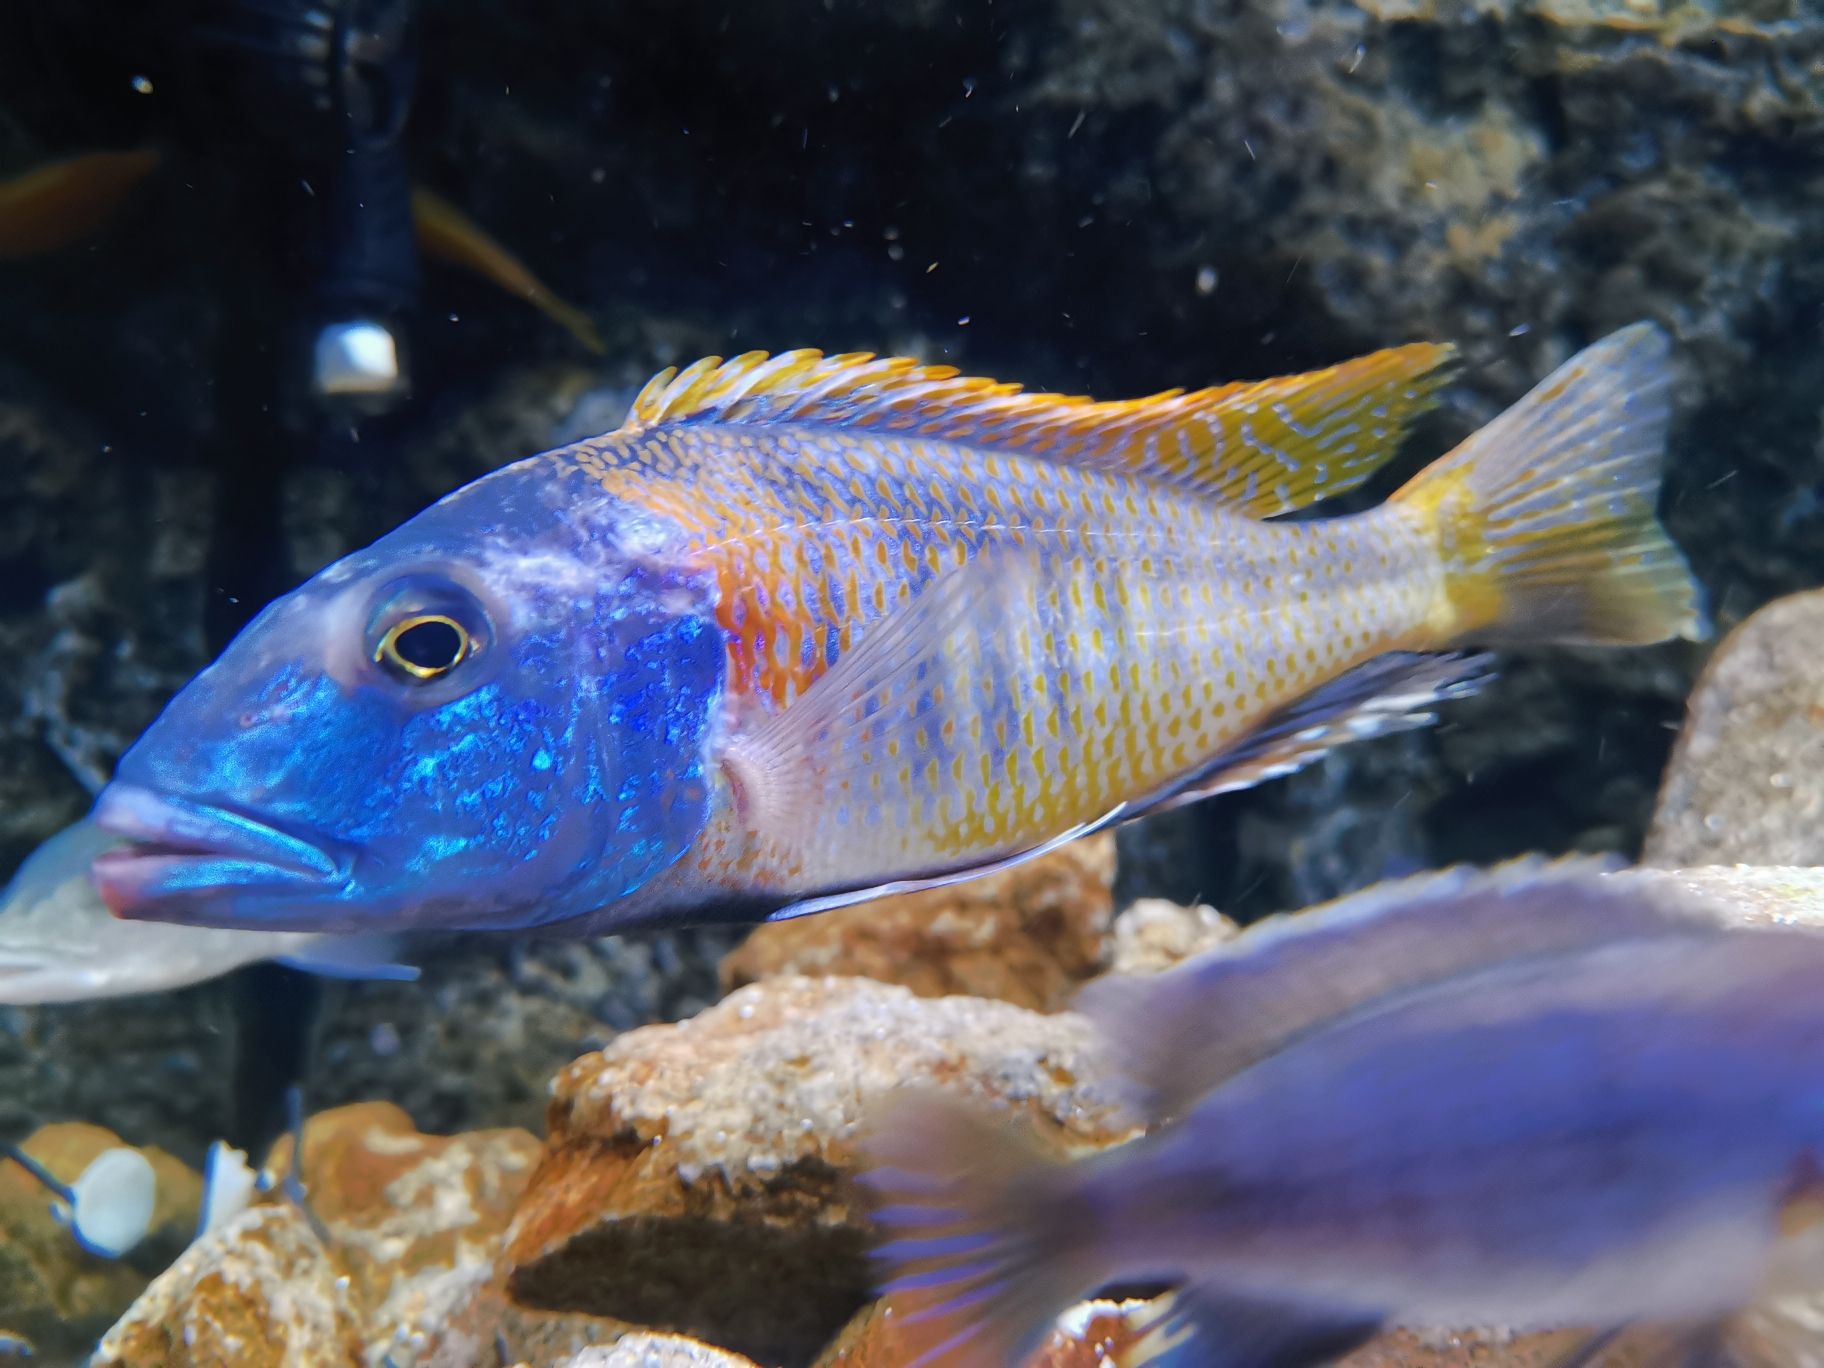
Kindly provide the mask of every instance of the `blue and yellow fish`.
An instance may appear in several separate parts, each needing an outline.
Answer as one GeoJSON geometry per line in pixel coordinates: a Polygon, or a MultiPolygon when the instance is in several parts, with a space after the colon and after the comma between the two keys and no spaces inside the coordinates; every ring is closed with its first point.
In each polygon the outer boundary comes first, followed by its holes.
{"type": "Polygon", "coordinates": [[[1653,514],[1668,420],[1669,342],[1644,323],[1599,341],[1377,508],[1328,520],[1271,521],[1363,483],[1436,396],[1450,350],[1418,343],[1301,376],[1113,403],[1035,393],[908,360],[802,351],[708,359],[651,381],[618,431],[516,463],[461,489],[270,606],[175,699],[125,757],[95,810],[100,827],[135,844],[95,862],[101,892],[122,915],[266,929],[541,928],[583,933],[660,922],[787,915],[999,868],[1102,825],[1293,770],[1339,742],[1428,719],[1427,705],[1474,682],[1481,660],[1448,653],[1464,642],[1644,643],[1702,631],[1695,585],[1653,514]]]}
{"type": "Polygon", "coordinates": [[[1669,886],[1604,875],[1591,862],[1526,862],[1489,872],[1459,869],[1383,886],[1244,935],[1161,975],[1097,980],[1080,1000],[1152,1125],[1139,1139],[1065,1163],[996,1118],[949,1098],[904,1093],[871,1117],[868,1138],[903,1364],[974,1368],[1023,1364],[1061,1311],[1105,1285],[1177,1289],[1148,1342],[1127,1361],[1215,1368],[1300,1368],[1334,1361],[1384,1327],[1582,1331],[1556,1368],[1592,1368],[1614,1351],[1631,1363],[1797,1368],[1818,1362],[1815,1298],[1824,1276],[1824,945],[1816,931],[1730,926],[1728,913],[1669,886]]]}

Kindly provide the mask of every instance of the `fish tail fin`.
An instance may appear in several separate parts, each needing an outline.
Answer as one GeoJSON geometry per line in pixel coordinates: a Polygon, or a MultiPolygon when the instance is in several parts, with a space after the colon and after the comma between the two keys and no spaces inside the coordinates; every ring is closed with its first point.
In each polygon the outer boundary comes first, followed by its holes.
{"type": "Polygon", "coordinates": [[[1605,337],[1571,358],[1513,406],[1391,496],[1390,506],[1423,521],[1445,564],[1445,591],[1430,623],[1438,640],[1622,645],[1707,636],[1708,627],[1690,568],[1655,516],[1669,417],[1670,343],[1662,328],[1639,322],[1605,337]]]}
{"type": "Polygon", "coordinates": [[[873,1116],[865,1144],[872,1166],[864,1181],[880,1199],[874,1219],[888,1237],[874,1252],[889,1272],[881,1290],[890,1302],[907,1368],[939,1363],[951,1368],[997,1368],[1024,1360],[1042,1341],[1058,1314],[1097,1285],[1096,1233],[1072,1167],[982,1111],[940,1094],[901,1094],[873,1116]]]}

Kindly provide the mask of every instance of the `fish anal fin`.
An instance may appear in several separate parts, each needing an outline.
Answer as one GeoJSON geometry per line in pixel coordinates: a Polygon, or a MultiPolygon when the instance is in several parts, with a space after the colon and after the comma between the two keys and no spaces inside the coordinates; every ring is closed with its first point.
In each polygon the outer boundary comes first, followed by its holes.
{"type": "Polygon", "coordinates": [[[1373,886],[1321,906],[1260,921],[1235,938],[1159,974],[1109,976],[1091,982],[1078,996],[1077,1007],[1095,1020],[1133,1099],[1153,1118],[1180,1115],[1222,1081],[1345,1015],[1451,977],[1525,959],[1659,935],[1716,933],[1724,918],[1718,907],[1687,893],[1607,876],[1620,862],[1594,857],[1528,858],[1487,869],[1460,866],[1373,886]]]}
{"type": "Polygon", "coordinates": [[[1161,795],[1133,804],[1135,814],[1174,807],[1222,793],[1236,791],[1304,769],[1341,745],[1427,725],[1436,720],[1432,706],[1473,692],[1489,679],[1489,655],[1435,655],[1395,652],[1378,656],[1341,675],[1274,713],[1236,744],[1161,795]]]}
{"type": "Polygon", "coordinates": [[[1173,390],[1134,400],[1097,402],[1081,396],[1026,392],[1016,384],[963,376],[954,368],[858,352],[828,356],[814,349],[706,358],[680,371],[668,368],[653,378],[634,402],[625,431],[688,423],[829,425],[961,442],[1071,465],[1122,471],[1198,492],[1251,517],[1291,512],[1360,485],[1394,453],[1408,424],[1434,404],[1452,353],[1445,345],[1413,344],[1377,352],[1316,372],[1188,392],[1173,390]]]}

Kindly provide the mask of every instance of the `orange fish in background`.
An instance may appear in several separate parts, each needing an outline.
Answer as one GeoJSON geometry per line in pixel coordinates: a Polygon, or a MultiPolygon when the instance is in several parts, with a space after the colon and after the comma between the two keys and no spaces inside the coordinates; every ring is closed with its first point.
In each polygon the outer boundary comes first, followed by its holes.
{"type": "Polygon", "coordinates": [[[51,251],[95,234],[117,214],[129,194],[160,166],[161,153],[151,148],[132,151],[88,153],[45,164],[0,182],[0,261],[17,260],[51,251]]]}
{"type": "Polygon", "coordinates": [[[1360,484],[1390,456],[1409,421],[1433,402],[1448,349],[1419,343],[1301,376],[1109,404],[1037,393],[905,360],[795,352],[710,360],[654,378],[620,430],[511,465],[459,490],[272,605],[175,700],[124,758],[96,810],[102,828],[135,843],[95,864],[108,903],[129,916],[275,929],[489,928],[594,934],[644,924],[797,914],[1004,867],[1094,828],[1292,771],[1342,742],[1430,719],[1429,705],[1478,679],[1483,662],[1451,653],[1464,642],[1645,643],[1703,630],[1694,582],[1654,515],[1669,409],[1669,339],[1642,323],[1598,342],[1374,510],[1325,520],[1269,521],[1360,484]]]}
{"type": "MultiPolygon", "coordinates": [[[[88,153],[41,165],[0,182],[0,261],[19,260],[57,250],[96,234],[120,212],[128,196],[162,165],[162,154],[156,147],[130,151],[88,153]]],[[[605,351],[599,333],[586,314],[555,295],[526,265],[450,202],[422,187],[414,188],[412,204],[416,244],[427,256],[472,272],[533,305],[595,355],[605,351]]]]}

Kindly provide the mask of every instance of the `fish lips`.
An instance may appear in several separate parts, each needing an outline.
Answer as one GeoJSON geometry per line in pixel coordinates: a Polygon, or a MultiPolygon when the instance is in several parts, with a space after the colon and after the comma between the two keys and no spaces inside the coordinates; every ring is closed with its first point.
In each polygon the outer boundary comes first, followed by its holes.
{"type": "Polygon", "coordinates": [[[106,906],[117,916],[224,926],[242,925],[251,918],[235,908],[246,897],[292,900],[302,895],[332,896],[346,888],[351,876],[349,861],[331,849],[227,808],[164,795],[142,787],[112,783],[104,789],[92,814],[97,827],[130,843],[95,857],[90,867],[92,881],[106,906]]]}

